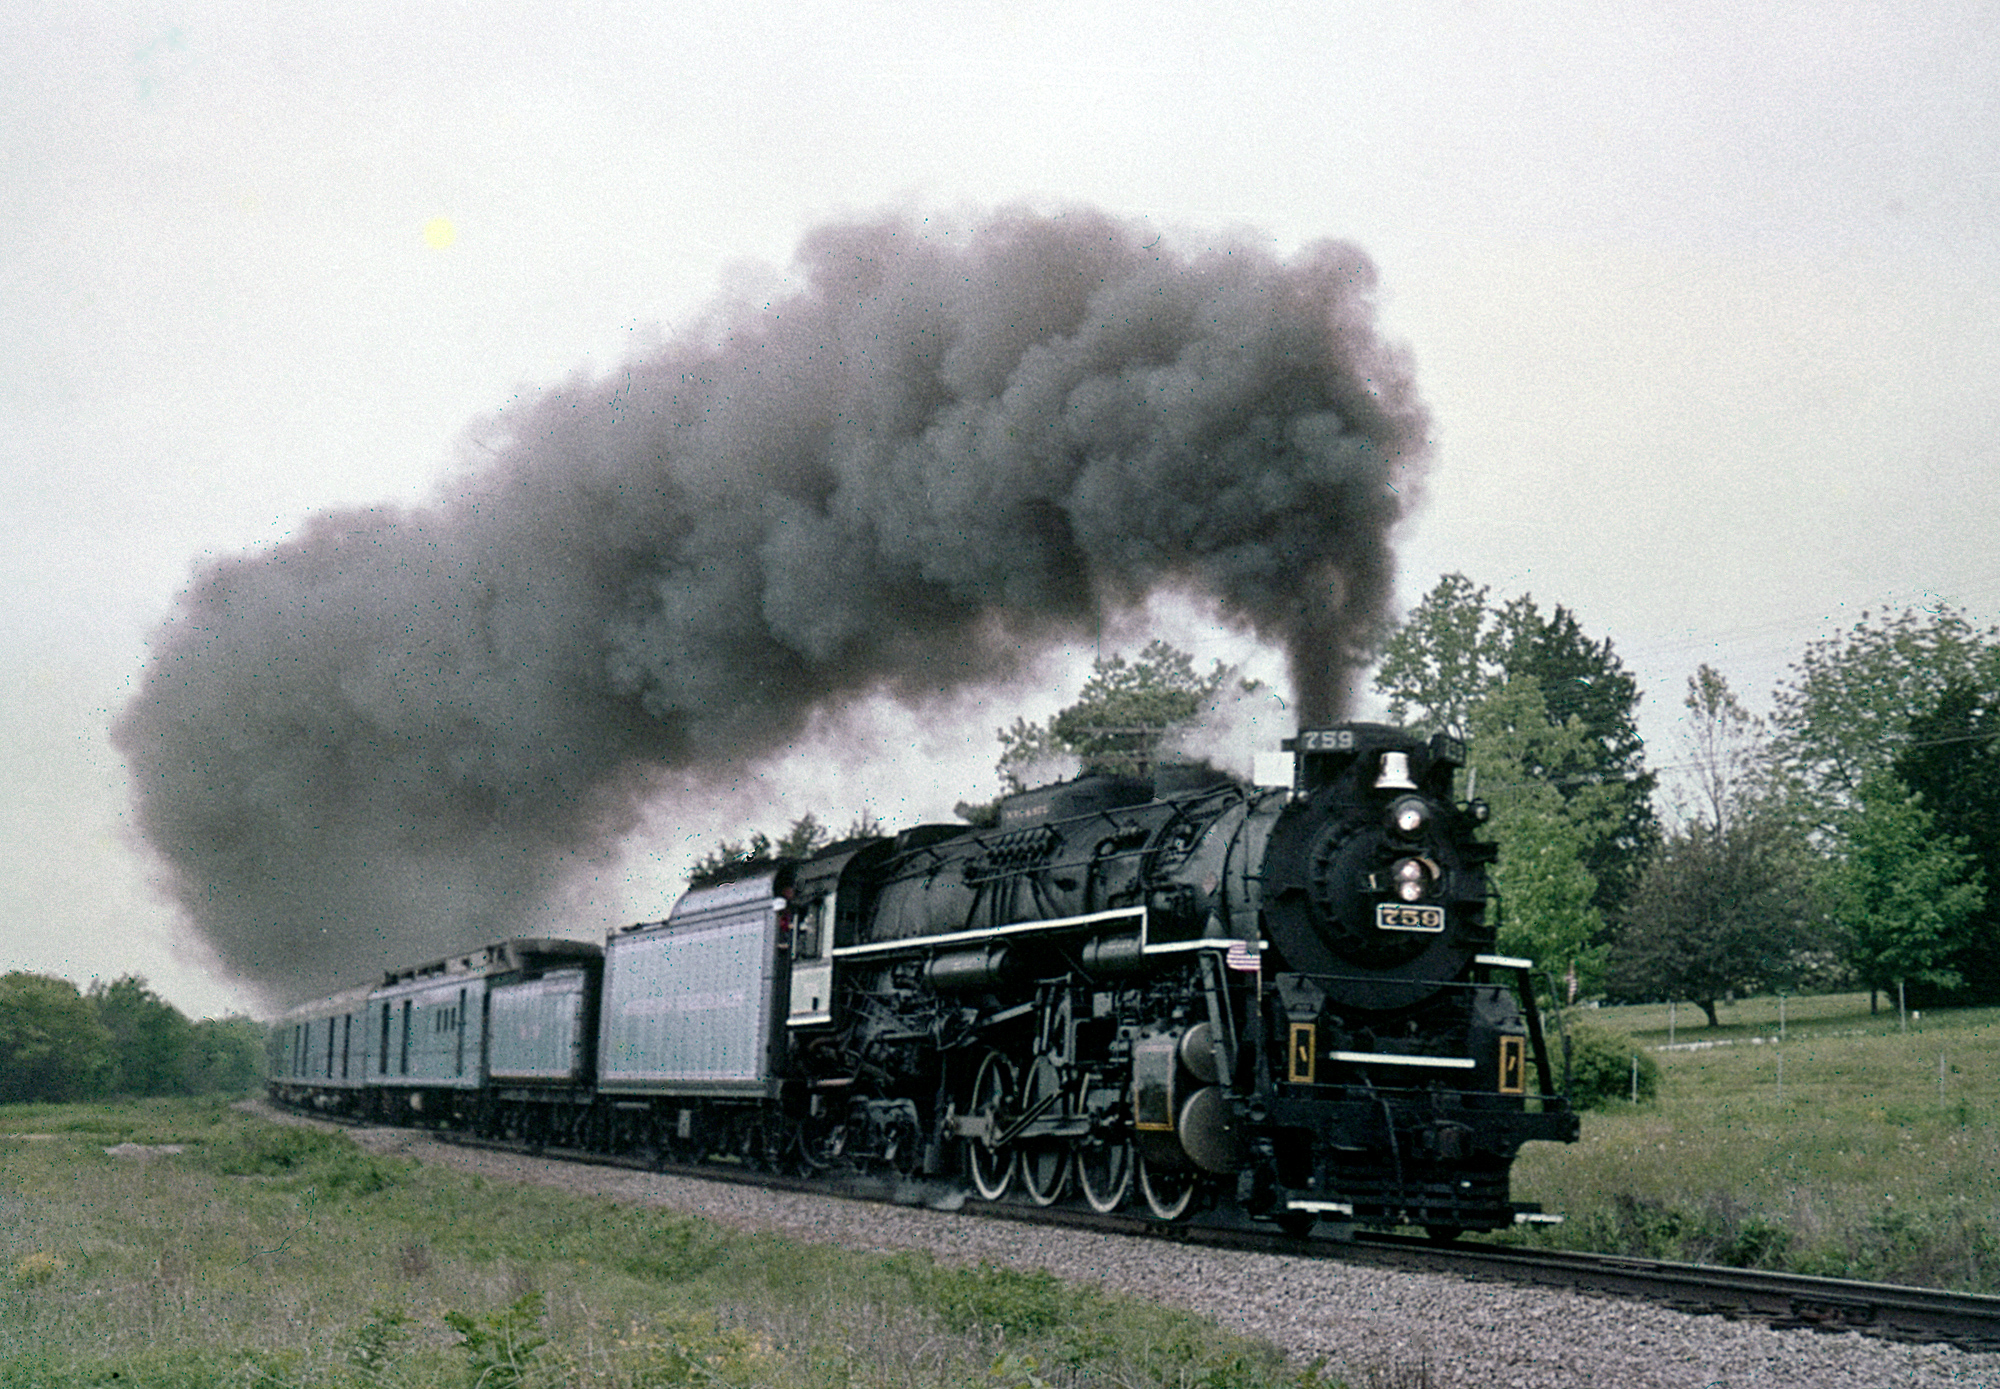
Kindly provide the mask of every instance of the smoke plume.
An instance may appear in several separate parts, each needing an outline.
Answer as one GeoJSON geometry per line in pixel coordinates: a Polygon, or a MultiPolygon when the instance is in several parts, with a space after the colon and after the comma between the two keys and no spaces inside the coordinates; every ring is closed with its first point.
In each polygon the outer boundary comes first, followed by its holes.
{"type": "Polygon", "coordinates": [[[1305,722],[1330,718],[1379,621],[1392,579],[1388,536],[1422,470],[1426,422],[1403,360],[1374,336],[1371,264],[1354,248],[1325,242],[1284,261],[1240,243],[1177,253],[1102,215],[1017,213],[950,236],[895,218],[826,226],[802,244],[795,292],[726,310],[609,378],[555,389],[519,413],[499,449],[432,506],[320,514],[287,543],[203,568],[155,638],[142,686],[114,730],[134,772],[140,828],[165,861],[169,886],[237,979],[274,1000],[304,997],[521,929],[554,886],[558,865],[617,836],[657,779],[701,782],[785,751],[817,715],[877,692],[914,704],[1013,673],[1037,652],[1166,587],[1196,593],[1288,655],[1295,705],[1305,722]]]}

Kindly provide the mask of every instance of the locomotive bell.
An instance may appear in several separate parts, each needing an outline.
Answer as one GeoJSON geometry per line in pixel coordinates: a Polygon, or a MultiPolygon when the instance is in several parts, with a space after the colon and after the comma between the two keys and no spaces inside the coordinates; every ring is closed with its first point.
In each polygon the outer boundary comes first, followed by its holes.
{"type": "Polygon", "coordinates": [[[1387,751],[1382,754],[1378,774],[1374,787],[1379,790],[1417,790],[1416,783],[1410,778],[1408,757],[1407,753],[1400,751],[1387,751]]]}

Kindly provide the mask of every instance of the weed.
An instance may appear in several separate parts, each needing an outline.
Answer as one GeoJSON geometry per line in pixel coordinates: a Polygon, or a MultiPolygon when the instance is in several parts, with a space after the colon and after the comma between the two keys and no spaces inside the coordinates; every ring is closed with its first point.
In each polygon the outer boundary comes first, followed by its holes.
{"type": "Polygon", "coordinates": [[[1050,1382],[1037,1373],[1038,1363],[1032,1358],[1008,1352],[995,1361],[989,1371],[989,1377],[997,1389],[1051,1389],[1050,1382]]]}
{"type": "Polygon", "coordinates": [[[349,1136],[298,1126],[256,1125],[242,1127],[226,1139],[202,1148],[202,1161],[213,1171],[225,1175],[305,1180],[329,1194],[370,1195],[400,1184],[411,1166],[365,1153],[349,1136]]]}
{"type": "Polygon", "coordinates": [[[718,1327],[712,1320],[691,1315],[660,1320],[645,1328],[636,1328],[621,1344],[631,1384],[637,1389],[663,1389],[670,1386],[756,1382],[769,1367],[767,1353],[744,1333],[718,1327]]]}
{"type": "Polygon", "coordinates": [[[52,1281],[63,1269],[64,1265],[56,1255],[47,1251],[36,1251],[25,1256],[16,1262],[12,1274],[12,1280],[17,1287],[28,1288],[40,1287],[52,1281]]]}
{"type": "Polygon", "coordinates": [[[346,1360],[364,1385],[371,1387],[390,1384],[389,1373],[410,1337],[408,1316],[402,1311],[378,1307],[372,1309],[370,1319],[356,1329],[346,1360]]]}
{"type": "Polygon", "coordinates": [[[683,1281],[698,1278],[713,1270],[722,1258],[727,1242],[717,1228],[705,1222],[662,1211],[649,1225],[641,1254],[627,1261],[626,1268],[636,1277],[669,1281],[683,1281]]]}
{"type": "Polygon", "coordinates": [[[518,1389],[530,1382],[528,1376],[539,1368],[539,1358],[549,1339],[540,1329],[546,1306],[543,1294],[537,1291],[524,1294],[498,1312],[477,1318],[457,1311],[445,1312],[444,1321],[464,1339],[457,1345],[465,1354],[474,1389],[518,1389]]]}
{"type": "Polygon", "coordinates": [[[991,1331],[1004,1335],[1029,1336],[1047,1332],[1073,1317],[1080,1292],[1044,1270],[1021,1271],[983,1263],[971,1268],[941,1267],[931,1269],[925,1289],[945,1324],[958,1331],[991,1331]]]}
{"type": "Polygon", "coordinates": [[[340,1135],[300,1126],[261,1125],[242,1129],[207,1152],[208,1165],[219,1174],[241,1176],[287,1176],[343,1154],[343,1146],[352,1149],[352,1140],[340,1135]]]}

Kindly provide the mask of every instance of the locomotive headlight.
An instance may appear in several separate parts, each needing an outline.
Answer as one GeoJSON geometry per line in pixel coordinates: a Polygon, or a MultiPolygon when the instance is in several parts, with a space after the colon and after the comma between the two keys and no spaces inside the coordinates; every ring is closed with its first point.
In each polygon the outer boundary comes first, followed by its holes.
{"type": "Polygon", "coordinates": [[[1401,901],[1415,903],[1429,895],[1433,879],[1433,870],[1427,862],[1420,858],[1406,858],[1396,862],[1392,869],[1392,890],[1401,901]]]}
{"type": "Polygon", "coordinates": [[[1389,823],[1393,832],[1403,837],[1413,838],[1421,834],[1428,822],[1427,809],[1423,801],[1414,797],[1403,797],[1391,804],[1389,815],[1389,823]]]}

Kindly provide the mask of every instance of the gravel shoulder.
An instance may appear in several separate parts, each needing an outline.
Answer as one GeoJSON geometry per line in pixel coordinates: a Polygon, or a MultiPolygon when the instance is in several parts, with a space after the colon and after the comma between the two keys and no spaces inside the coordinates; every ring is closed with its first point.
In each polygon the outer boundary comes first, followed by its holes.
{"type": "MultiPolygon", "coordinates": [[[[1321,1260],[1205,1250],[961,1217],[929,1210],[869,1204],[455,1146],[413,1130],[365,1128],[349,1131],[367,1150],[475,1172],[490,1181],[533,1182],[636,1204],[668,1206],[741,1228],[775,1230],[797,1238],[869,1251],[924,1250],[943,1260],[1034,1268],[1189,1309],[1238,1331],[1273,1342],[1302,1365],[1323,1359],[1362,1383],[1418,1384],[1421,1366],[1438,1389],[1573,1389],[1944,1389],[2000,1389],[2000,1355],[1974,1355],[1939,1346],[1904,1346],[1843,1334],[1780,1330],[1602,1297],[1344,1265],[1321,1260]]],[[[258,1105],[267,1118],[299,1121],[258,1105]]]]}

